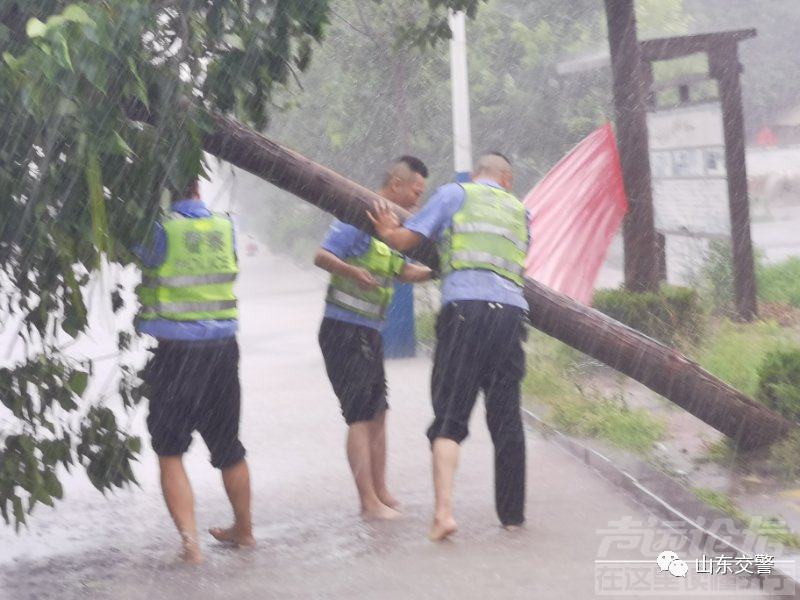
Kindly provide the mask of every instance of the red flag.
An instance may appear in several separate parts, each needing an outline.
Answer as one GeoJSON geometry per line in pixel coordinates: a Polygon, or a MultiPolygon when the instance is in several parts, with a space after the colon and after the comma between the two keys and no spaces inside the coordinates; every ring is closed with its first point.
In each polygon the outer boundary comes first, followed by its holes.
{"type": "Polygon", "coordinates": [[[526,265],[526,275],[581,303],[590,304],[595,281],[613,237],[627,211],[627,205],[618,153],[611,125],[608,123],[587,137],[559,162],[525,197],[524,203],[531,213],[531,246],[526,265]]]}

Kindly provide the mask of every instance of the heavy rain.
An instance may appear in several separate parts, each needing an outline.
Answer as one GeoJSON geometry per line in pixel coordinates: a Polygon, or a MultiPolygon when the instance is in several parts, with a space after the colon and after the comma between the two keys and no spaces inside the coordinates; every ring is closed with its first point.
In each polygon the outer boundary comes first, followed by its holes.
{"type": "Polygon", "coordinates": [[[795,0],[374,0],[0,0],[0,515],[0,599],[385,598],[796,597],[800,531],[800,237],[800,87],[795,0]]]}

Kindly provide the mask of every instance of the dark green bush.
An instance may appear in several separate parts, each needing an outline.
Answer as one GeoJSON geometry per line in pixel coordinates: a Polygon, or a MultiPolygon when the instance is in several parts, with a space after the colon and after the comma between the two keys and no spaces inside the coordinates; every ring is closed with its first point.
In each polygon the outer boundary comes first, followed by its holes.
{"type": "Polygon", "coordinates": [[[593,307],[603,313],[651,337],[667,344],[674,345],[684,340],[695,341],[701,336],[704,317],[698,295],[694,290],[682,287],[663,285],[657,293],[636,293],[621,289],[596,290],[593,300],[593,307]]]}
{"type": "Polygon", "coordinates": [[[780,349],[771,351],[767,354],[758,370],[759,382],[757,397],[764,404],[791,420],[800,420],[800,349],[780,349]]]}

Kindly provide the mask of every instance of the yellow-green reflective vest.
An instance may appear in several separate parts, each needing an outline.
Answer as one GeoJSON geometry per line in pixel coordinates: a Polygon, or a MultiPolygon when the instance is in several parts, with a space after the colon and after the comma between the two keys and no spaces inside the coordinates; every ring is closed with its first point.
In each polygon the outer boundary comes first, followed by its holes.
{"type": "Polygon", "coordinates": [[[466,269],[489,270],[512,281],[521,287],[524,285],[523,275],[528,245],[527,221],[524,206],[516,197],[505,191],[488,185],[474,184],[464,184],[465,196],[462,208],[453,216],[452,227],[445,230],[440,250],[443,276],[453,271],[466,269]]]}
{"type": "Polygon", "coordinates": [[[233,224],[229,218],[219,215],[201,218],[189,218],[172,212],[162,223],[166,236],[166,256],[164,262],[156,269],[143,269],[142,282],[137,291],[141,305],[139,319],[166,319],[178,321],[216,320],[238,319],[238,311],[233,285],[238,271],[233,238],[233,224]]]}
{"type": "Polygon", "coordinates": [[[361,316],[378,321],[382,321],[394,293],[394,280],[401,272],[405,262],[402,256],[382,242],[372,237],[368,250],[360,256],[343,259],[346,263],[366,269],[378,281],[378,288],[370,290],[364,290],[352,279],[335,274],[331,275],[326,301],[361,316]]]}

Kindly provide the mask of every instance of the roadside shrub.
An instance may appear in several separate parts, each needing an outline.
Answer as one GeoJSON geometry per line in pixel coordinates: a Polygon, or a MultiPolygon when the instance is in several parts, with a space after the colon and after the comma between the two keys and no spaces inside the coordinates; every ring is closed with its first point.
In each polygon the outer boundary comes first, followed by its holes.
{"type": "Polygon", "coordinates": [[[800,309],[800,257],[793,257],[781,263],[773,264],[758,264],[756,270],[758,289],[758,298],[763,302],[789,305],[800,309]]]}
{"type": "Polygon", "coordinates": [[[775,349],[767,354],[758,370],[759,380],[757,398],[766,405],[790,420],[800,420],[800,349],[775,349]]]}
{"type": "Polygon", "coordinates": [[[697,293],[691,289],[682,287],[663,285],[657,293],[636,293],[621,289],[596,290],[593,301],[593,307],[603,313],[653,338],[670,345],[675,345],[684,340],[695,341],[701,336],[704,320],[703,313],[697,293]]]}

